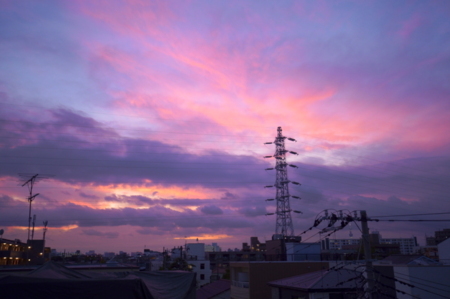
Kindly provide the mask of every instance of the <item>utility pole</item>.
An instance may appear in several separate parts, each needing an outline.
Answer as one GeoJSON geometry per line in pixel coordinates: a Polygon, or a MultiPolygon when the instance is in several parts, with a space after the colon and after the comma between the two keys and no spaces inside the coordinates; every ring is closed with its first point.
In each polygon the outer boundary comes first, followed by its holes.
{"type": "Polygon", "coordinates": [[[338,211],[339,216],[333,213],[330,215],[328,214],[328,210],[324,210],[325,215],[320,218],[316,218],[314,225],[310,228],[316,227],[324,220],[331,220],[326,228],[322,229],[320,233],[328,233],[327,237],[328,236],[335,232],[344,228],[350,223],[354,221],[361,221],[362,239],[362,244],[364,248],[365,267],[367,286],[365,292],[368,296],[369,299],[374,299],[378,298],[375,292],[375,283],[374,276],[372,259],[371,254],[370,237],[368,223],[369,219],[365,210],[361,210],[359,219],[357,216],[357,212],[354,210],[354,218],[350,214],[345,216],[344,216],[342,210],[338,211]],[[340,226],[336,227],[333,225],[339,220],[341,220],[340,226]]]}
{"type": "MultiPolygon", "coordinates": [[[[294,237],[294,230],[291,215],[291,211],[298,213],[302,213],[299,211],[293,211],[290,207],[290,197],[288,184],[291,183],[296,185],[300,185],[300,183],[288,180],[287,166],[298,168],[297,166],[286,163],[286,154],[287,152],[298,155],[298,153],[291,151],[285,150],[285,139],[292,141],[297,141],[294,139],[283,136],[281,127],[277,127],[277,137],[276,135],[274,142],[267,142],[264,144],[275,144],[276,146],[275,154],[272,156],[265,156],[265,158],[269,158],[274,157],[276,160],[276,164],[275,168],[268,168],[265,170],[276,170],[276,178],[275,185],[265,186],[265,188],[276,187],[276,213],[268,213],[265,215],[271,215],[276,214],[276,225],[274,239],[285,239],[294,237]]],[[[297,196],[291,196],[294,198],[301,199],[297,196]]],[[[268,199],[265,201],[270,201],[275,199],[268,199]]]]}
{"type": "Polygon", "coordinates": [[[366,266],[367,284],[368,284],[367,292],[369,296],[369,299],[374,299],[374,279],[372,259],[371,254],[370,239],[367,214],[365,210],[360,211],[361,216],[362,236],[362,240],[364,249],[364,253],[366,266]]]}

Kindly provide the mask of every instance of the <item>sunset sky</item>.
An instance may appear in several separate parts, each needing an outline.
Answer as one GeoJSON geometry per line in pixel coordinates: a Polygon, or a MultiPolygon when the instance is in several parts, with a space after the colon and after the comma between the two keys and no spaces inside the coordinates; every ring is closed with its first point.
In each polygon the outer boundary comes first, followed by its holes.
{"type": "MultiPolygon", "coordinates": [[[[275,216],[264,216],[275,209],[273,188],[262,188],[275,182],[275,172],[263,170],[276,164],[274,160],[262,157],[274,154],[275,146],[263,144],[274,140],[278,126],[297,142],[286,142],[286,147],[300,155],[288,155],[288,162],[300,168],[289,168],[289,178],[303,185],[290,185],[290,194],[300,196],[302,200],[291,200],[291,207],[304,213],[292,214],[296,235],[311,226],[317,214],[325,209],[366,210],[369,216],[450,212],[450,1],[119,1],[38,1],[0,0],[0,229],[5,229],[4,238],[26,240],[28,223],[28,190],[20,184],[19,173],[55,175],[36,184],[32,212],[37,218],[36,238],[42,238],[42,222],[48,219],[47,245],[58,250],[138,251],[183,245],[186,241],[217,242],[223,249],[239,247],[253,235],[267,241],[275,231],[275,216]]],[[[379,230],[383,237],[417,237],[422,246],[424,237],[449,226],[450,222],[370,222],[370,230],[379,230]]],[[[344,238],[360,235],[358,227],[354,225],[331,237],[344,238]]],[[[450,219],[450,215],[397,217],[391,219],[450,219]]],[[[321,236],[314,230],[303,235],[305,242],[317,242],[321,236]]]]}

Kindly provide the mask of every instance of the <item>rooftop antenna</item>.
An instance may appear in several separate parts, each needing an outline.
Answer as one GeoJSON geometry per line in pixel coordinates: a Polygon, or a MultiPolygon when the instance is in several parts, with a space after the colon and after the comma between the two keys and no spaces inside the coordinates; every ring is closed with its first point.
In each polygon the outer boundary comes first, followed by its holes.
{"type": "Polygon", "coordinates": [[[43,234],[43,243],[44,245],[42,254],[44,255],[45,245],[45,240],[46,234],[48,227],[47,229],[48,221],[46,220],[44,221],[43,222],[44,227],[43,234]]]}
{"type": "Polygon", "coordinates": [[[34,234],[35,226],[36,216],[34,213],[32,223],[31,239],[32,240],[34,240],[34,234]]]}
{"type": "Polygon", "coordinates": [[[29,208],[28,227],[28,233],[27,240],[30,240],[31,228],[32,217],[31,216],[31,206],[32,202],[39,194],[40,193],[34,194],[33,195],[33,190],[34,184],[41,180],[53,177],[55,175],[35,174],[23,173],[19,173],[20,178],[25,182],[20,186],[24,187],[23,186],[27,185],[29,192],[28,200],[29,204],[29,208]]]}
{"type": "Polygon", "coordinates": [[[267,142],[264,144],[275,144],[276,146],[275,154],[272,156],[265,156],[265,158],[269,158],[274,157],[276,160],[276,164],[275,168],[268,168],[265,170],[276,170],[276,180],[275,185],[264,186],[265,188],[276,187],[276,198],[267,199],[266,201],[276,200],[276,213],[268,213],[265,215],[271,215],[276,214],[276,220],[275,239],[284,239],[287,237],[294,237],[294,230],[291,215],[291,211],[298,213],[303,213],[299,211],[291,210],[290,205],[290,197],[301,199],[297,196],[291,196],[289,193],[289,189],[288,184],[291,183],[297,185],[301,184],[297,182],[288,180],[287,171],[287,166],[298,168],[296,165],[288,164],[286,161],[286,153],[298,155],[298,153],[291,151],[285,150],[285,139],[296,142],[295,139],[283,136],[281,127],[277,127],[277,137],[276,135],[274,142],[267,142]]]}
{"type": "Polygon", "coordinates": [[[48,221],[46,220],[44,221],[43,222],[44,227],[43,234],[43,238],[45,244],[45,238],[46,234],[48,227],[47,229],[48,221]]]}

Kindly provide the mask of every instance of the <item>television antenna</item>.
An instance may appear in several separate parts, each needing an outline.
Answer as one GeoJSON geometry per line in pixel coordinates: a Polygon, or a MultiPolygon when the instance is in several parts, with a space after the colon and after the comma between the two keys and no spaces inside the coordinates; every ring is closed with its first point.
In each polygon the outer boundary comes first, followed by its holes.
{"type": "Polygon", "coordinates": [[[28,233],[27,240],[30,240],[31,228],[32,219],[31,214],[31,206],[33,201],[39,194],[40,193],[33,194],[33,188],[36,183],[44,179],[48,179],[49,178],[54,177],[54,175],[44,174],[19,173],[19,177],[21,178],[23,182],[21,186],[27,186],[29,191],[29,195],[27,199],[29,203],[29,207],[28,228],[28,233]]]}

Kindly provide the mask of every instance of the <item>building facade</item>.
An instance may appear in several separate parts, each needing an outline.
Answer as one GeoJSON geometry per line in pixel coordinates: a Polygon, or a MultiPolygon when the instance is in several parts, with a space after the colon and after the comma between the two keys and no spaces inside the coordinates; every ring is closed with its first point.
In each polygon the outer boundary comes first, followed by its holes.
{"type": "Polygon", "coordinates": [[[327,262],[294,262],[278,261],[266,262],[235,262],[230,264],[231,284],[231,298],[236,299],[271,299],[271,288],[268,284],[268,282],[288,277],[328,269],[330,264],[327,262]]]}
{"type": "Polygon", "coordinates": [[[411,238],[384,238],[380,239],[380,243],[383,244],[395,244],[399,245],[400,252],[401,254],[410,255],[415,253],[415,249],[416,249],[418,245],[416,236],[411,238]]]}
{"type": "Polygon", "coordinates": [[[26,243],[22,242],[19,239],[11,240],[3,238],[0,241],[0,265],[13,265],[36,264],[43,264],[44,262],[49,260],[50,254],[50,248],[45,247],[45,240],[30,240],[26,243]]]}
{"type": "MultiPolygon", "coordinates": [[[[398,245],[401,254],[409,255],[415,253],[415,249],[418,245],[416,237],[406,238],[382,238],[378,232],[374,231],[370,236],[371,245],[398,245]]],[[[321,241],[321,246],[322,250],[331,250],[329,251],[337,250],[341,250],[350,246],[355,246],[360,245],[360,239],[327,239],[321,241]]]]}
{"type": "Polygon", "coordinates": [[[186,246],[186,259],[188,264],[192,267],[192,271],[196,273],[196,279],[197,287],[200,287],[211,282],[211,277],[212,273],[210,263],[210,261],[206,259],[205,248],[205,243],[187,243],[186,246]]]}

